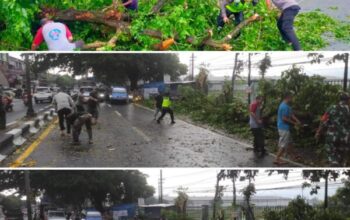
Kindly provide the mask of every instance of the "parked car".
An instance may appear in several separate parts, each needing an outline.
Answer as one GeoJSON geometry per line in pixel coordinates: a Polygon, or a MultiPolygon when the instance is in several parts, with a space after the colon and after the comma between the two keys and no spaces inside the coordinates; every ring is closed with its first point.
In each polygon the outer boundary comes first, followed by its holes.
{"type": "Polygon", "coordinates": [[[86,213],[86,217],[85,220],[102,220],[102,216],[100,212],[96,211],[89,211],[86,213]]]}
{"type": "Polygon", "coordinates": [[[121,102],[128,103],[129,101],[129,96],[126,88],[122,87],[112,87],[112,89],[111,93],[109,97],[110,102],[113,103],[121,102]]]}
{"type": "Polygon", "coordinates": [[[66,220],[66,215],[64,211],[49,210],[47,216],[47,220],[66,220]]]}
{"type": "Polygon", "coordinates": [[[37,87],[33,96],[35,103],[44,102],[44,101],[48,102],[52,102],[53,97],[53,93],[49,87],[37,87]]]}

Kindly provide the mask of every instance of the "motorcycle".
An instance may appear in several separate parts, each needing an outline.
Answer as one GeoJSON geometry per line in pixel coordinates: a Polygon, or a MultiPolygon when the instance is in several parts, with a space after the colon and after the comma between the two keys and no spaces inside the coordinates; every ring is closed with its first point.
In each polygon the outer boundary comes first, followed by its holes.
{"type": "Polygon", "coordinates": [[[3,101],[4,107],[6,112],[12,112],[13,110],[13,105],[12,101],[13,103],[13,98],[9,96],[5,96],[3,97],[3,101]]]}

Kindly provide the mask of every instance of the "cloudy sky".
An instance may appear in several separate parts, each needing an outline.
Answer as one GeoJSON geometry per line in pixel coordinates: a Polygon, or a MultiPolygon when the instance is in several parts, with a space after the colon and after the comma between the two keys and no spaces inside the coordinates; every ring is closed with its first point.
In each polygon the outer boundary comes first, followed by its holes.
{"type": "MultiPolygon", "coordinates": [[[[303,66],[306,73],[310,75],[318,74],[328,78],[337,78],[341,79],[343,77],[344,67],[344,63],[339,62],[329,65],[325,62],[338,52],[322,52],[325,57],[324,62],[320,64],[309,64],[310,59],[307,56],[309,52],[272,52],[268,53],[272,61],[272,67],[267,72],[266,77],[279,77],[282,71],[290,68],[293,64],[297,64],[303,66]]],[[[207,65],[211,76],[218,77],[227,76],[231,76],[233,68],[235,53],[233,52],[194,52],[195,60],[195,74],[199,73],[198,67],[203,63],[207,65]]],[[[257,66],[260,60],[265,56],[265,52],[255,53],[252,57],[252,77],[258,77],[259,74],[257,66]]],[[[239,58],[244,62],[244,69],[241,75],[242,77],[247,76],[248,57],[248,53],[243,52],[239,54],[239,58]]],[[[190,66],[190,59],[192,55],[192,52],[178,52],[181,62],[190,66]]],[[[10,52],[9,55],[16,57],[20,57],[20,53],[14,52],[10,52]]]]}
{"type": "MultiPolygon", "coordinates": [[[[266,77],[276,77],[280,76],[282,71],[289,69],[294,63],[304,67],[305,72],[310,75],[318,74],[328,78],[342,78],[344,71],[344,63],[339,62],[329,65],[325,62],[339,52],[321,52],[325,57],[323,64],[310,64],[310,58],[308,58],[308,52],[272,52],[268,53],[272,61],[272,67],[267,72],[266,77]]],[[[235,52],[194,52],[195,60],[195,65],[196,69],[194,73],[198,73],[198,67],[203,63],[207,64],[212,76],[231,76],[234,64],[235,52]]],[[[252,57],[252,77],[258,77],[259,75],[257,65],[261,59],[265,56],[264,52],[260,53],[255,53],[252,57]]],[[[247,76],[248,62],[248,53],[244,52],[239,54],[239,58],[244,62],[244,70],[241,75],[243,76],[247,76]]],[[[189,65],[192,54],[191,52],[183,52],[178,54],[182,63],[189,65]]]]}
{"type": "MultiPolygon", "coordinates": [[[[164,181],[163,185],[164,189],[164,195],[172,196],[176,196],[176,191],[180,186],[188,188],[188,194],[191,196],[214,196],[214,192],[216,180],[216,175],[220,169],[194,168],[189,169],[183,168],[167,168],[162,170],[164,181]]],[[[282,175],[275,174],[271,176],[269,176],[265,169],[260,169],[259,173],[255,180],[257,191],[257,196],[278,196],[290,198],[294,198],[299,195],[301,195],[309,199],[316,197],[322,201],[324,194],[322,188],[317,196],[310,196],[310,189],[302,189],[302,184],[306,181],[302,178],[300,169],[291,170],[291,171],[287,180],[284,179],[282,175]]],[[[158,194],[158,185],[160,173],[160,169],[140,169],[140,171],[148,175],[148,183],[155,187],[157,196],[158,194]]],[[[222,181],[222,185],[226,187],[225,196],[232,196],[232,183],[230,180],[222,181]]],[[[340,179],[339,181],[330,183],[329,192],[330,195],[334,195],[336,189],[342,185],[340,179]]],[[[237,182],[238,192],[246,186],[248,182],[237,182]]]]}

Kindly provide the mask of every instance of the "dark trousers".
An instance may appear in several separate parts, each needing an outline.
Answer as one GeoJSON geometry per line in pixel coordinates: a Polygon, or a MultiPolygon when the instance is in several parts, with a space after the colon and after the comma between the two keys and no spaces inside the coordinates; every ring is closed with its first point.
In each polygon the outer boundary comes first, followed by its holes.
{"type": "Polygon", "coordinates": [[[265,153],[265,141],[264,132],[263,128],[251,128],[252,133],[254,138],[253,143],[255,153],[256,152],[260,152],[265,153]]]}
{"type": "Polygon", "coordinates": [[[294,22],[295,18],[299,12],[301,7],[297,6],[291,6],[283,11],[282,14],[278,20],[277,25],[281,35],[284,41],[288,42],[286,43],[291,43],[294,50],[297,51],[301,50],[301,47],[298,39],[295,32],[294,27],[294,22]]]}
{"type": "MultiPolygon", "coordinates": [[[[227,17],[229,17],[233,14],[235,18],[235,25],[237,25],[241,23],[244,19],[244,15],[243,12],[235,13],[230,12],[232,11],[226,10],[227,17]]],[[[220,10],[220,13],[217,19],[217,23],[218,27],[224,27],[225,23],[222,16],[222,12],[220,10]]]]}
{"type": "Polygon", "coordinates": [[[71,113],[71,109],[65,108],[61,109],[56,113],[58,113],[58,117],[59,121],[60,130],[63,131],[65,130],[65,125],[64,125],[66,121],[67,129],[67,133],[69,134],[71,130],[71,127],[69,122],[68,121],[68,115],[71,113]]]}
{"type": "Polygon", "coordinates": [[[170,108],[162,108],[162,112],[160,118],[159,116],[158,121],[162,120],[164,116],[168,113],[169,113],[171,117],[171,121],[174,122],[174,114],[172,109],[170,108]]]}
{"type": "Polygon", "coordinates": [[[88,134],[89,140],[92,140],[92,120],[91,116],[88,116],[87,114],[83,114],[85,115],[80,116],[76,119],[75,120],[73,124],[73,141],[75,142],[79,142],[79,137],[81,133],[82,128],[85,124],[86,129],[88,134]]]}

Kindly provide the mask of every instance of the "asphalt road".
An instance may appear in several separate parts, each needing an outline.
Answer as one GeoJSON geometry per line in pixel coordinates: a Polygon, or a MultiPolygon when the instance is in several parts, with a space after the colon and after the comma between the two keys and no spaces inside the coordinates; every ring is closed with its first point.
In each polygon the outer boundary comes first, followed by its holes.
{"type": "MultiPolygon", "coordinates": [[[[7,112],[6,115],[6,120],[7,124],[9,124],[21,119],[24,117],[25,117],[27,111],[27,107],[24,105],[22,100],[20,99],[14,99],[13,102],[14,107],[14,111],[12,112],[7,112]]],[[[33,101],[33,105],[34,111],[38,112],[39,111],[51,104],[49,103],[43,103],[35,104],[33,101]]]]}
{"type": "MultiPolygon", "coordinates": [[[[41,142],[35,149],[24,161],[21,165],[30,164],[37,167],[273,167],[273,156],[268,156],[262,159],[256,158],[247,145],[230,138],[180,120],[174,125],[170,125],[170,118],[166,117],[161,124],[157,124],[153,119],[153,113],[146,109],[138,107],[132,104],[126,105],[112,105],[103,104],[101,108],[99,124],[94,127],[94,144],[91,145],[87,144],[87,136],[84,129],[81,136],[82,146],[74,146],[70,145],[71,139],[68,137],[60,138],[57,123],[54,129],[42,140],[32,140],[41,142]]],[[[3,166],[7,166],[18,158],[23,151],[20,153],[16,154],[6,160],[3,166]]]]}
{"type": "MultiPolygon", "coordinates": [[[[350,4],[349,0],[298,0],[303,12],[318,10],[320,10],[330,16],[336,19],[343,21],[350,22],[350,4]]],[[[325,36],[330,43],[327,47],[322,50],[327,51],[341,51],[350,50],[350,44],[345,42],[335,40],[334,38],[325,36]]]]}

